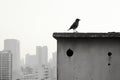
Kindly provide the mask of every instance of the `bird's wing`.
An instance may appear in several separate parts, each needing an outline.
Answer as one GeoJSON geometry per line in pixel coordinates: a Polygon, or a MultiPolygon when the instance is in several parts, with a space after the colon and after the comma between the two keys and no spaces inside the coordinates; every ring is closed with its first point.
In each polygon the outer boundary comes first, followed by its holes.
{"type": "Polygon", "coordinates": [[[68,31],[73,28],[74,24],[74,22],[69,29],[68,30],[68,31]]]}
{"type": "Polygon", "coordinates": [[[76,23],[75,22],[71,25],[70,29],[73,29],[76,23]]]}

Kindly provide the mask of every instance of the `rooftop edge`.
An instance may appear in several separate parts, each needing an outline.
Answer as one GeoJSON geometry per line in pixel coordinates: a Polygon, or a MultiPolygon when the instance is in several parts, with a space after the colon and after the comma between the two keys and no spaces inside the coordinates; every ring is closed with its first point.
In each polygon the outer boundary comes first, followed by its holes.
{"type": "Polygon", "coordinates": [[[57,39],[58,38],[97,38],[95,37],[102,38],[116,38],[120,37],[120,32],[114,32],[100,33],[93,33],[95,32],[89,33],[77,33],[79,32],[73,33],[59,32],[60,33],[56,32],[54,34],[53,32],[53,37],[57,39]]]}

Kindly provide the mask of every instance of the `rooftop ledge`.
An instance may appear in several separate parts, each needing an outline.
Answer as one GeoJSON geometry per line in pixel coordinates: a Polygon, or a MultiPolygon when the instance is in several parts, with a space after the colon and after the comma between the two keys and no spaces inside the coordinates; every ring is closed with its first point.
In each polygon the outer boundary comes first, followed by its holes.
{"type": "Polygon", "coordinates": [[[81,33],[77,32],[77,33],[72,32],[74,33],[69,33],[63,32],[59,33],[55,32],[54,34],[53,32],[53,37],[57,39],[58,38],[120,38],[120,32],[114,32],[100,33],[81,33]]]}

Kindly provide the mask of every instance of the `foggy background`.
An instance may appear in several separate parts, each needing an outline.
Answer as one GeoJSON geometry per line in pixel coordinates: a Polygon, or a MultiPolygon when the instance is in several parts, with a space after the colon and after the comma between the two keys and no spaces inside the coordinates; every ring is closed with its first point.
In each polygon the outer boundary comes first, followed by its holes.
{"type": "Polygon", "coordinates": [[[25,57],[26,53],[35,54],[36,45],[37,46],[42,46],[46,45],[48,46],[49,58],[51,57],[52,52],[55,52],[56,50],[56,41],[52,36],[53,32],[67,32],[67,30],[77,17],[81,19],[78,30],[80,32],[97,32],[120,31],[120,7],[119,3],[120,4],[119,0],[72,0],[0,0],[0,49],[3,50],[3,44],[5,39],[16,39],[20,40],[20,48],[21,58],[25,57]]]}

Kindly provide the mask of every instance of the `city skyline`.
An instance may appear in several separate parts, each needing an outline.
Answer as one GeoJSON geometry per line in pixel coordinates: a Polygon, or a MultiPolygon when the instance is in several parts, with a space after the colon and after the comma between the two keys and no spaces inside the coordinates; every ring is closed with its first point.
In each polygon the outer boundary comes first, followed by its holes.
{"type": "MultiPolygon", "coordinates": [[[[41,45],[37,46],[36,45],[35,54],[31,54],[27,52],[27,54],[25,54],[25,57],[22,57],[21,54],[21,49],[20,44],[21,46],[20,41],[21,40],[15,39],[5,39],[4,42],[4,46],[3,44],[4,48],[0,51],[5,51],[3,50],[8,51],[8,50],[12,51],[12,52],[14,55],[13,56],[15,60],[18,59],[17,61],[20,61],[17,63],[21,63],[22,60],[25,64],[25,59],[26,55],[35,56],[36,56],[40,59],[45,59],[46,60],[41,62],[43,63],[44,62],[48,62],[49,60],[50,59],[51,59],[53,54],[51,54],[51,57],[49,57],[48,52],[48,46],[39,46],[41,45]],[[44,55],[42,54],[40,55],[39,53],[46,53],[44,55]],[[15,54],[16,52],[18,54],[15,54]],[[16,58],[14,57],[17,56],[16,58]],[[41,57],[40,58],[40,56],[41,56],[41,57]],[[46,56],[48,57],[45,57],[46,56]]],[[[12,65],[15,65],[16,67],[16,64],[17,62],[12,65]]],[[[40,61],[42,60],[38,60],[40,61]]]]}
{"type": "Polygon", "coordinates": [[[54,63],[54,59],[55,57],[52,53],[53,58],[49,63],[48,58],[48,47],[46,46],[36,46],[36,53],[35,55],[27,54],[26,55],[24,60],[23,57],[20,61],[20,53],[21,55],[20,46],[20,41],[16,39],[5,39],[4,42],[4,48],[1,52],[0,50],[0,79],[18,80],[43,80],[41,79],[46,80],[51,80],[51,79],[56,77],[56,75],[52,75],[50,74],[55,74],[54,69],[52,69],[56,66],[53,66],[57,63],[54,63]],[[50,66],[51,64],[51,68],[50,66]]]}
{"type": "MultiPolygon", "coordinates": [[[[25,56],[21,56],[21,52],[23,52],[21,51],[21,47],[20,47],[21,44],[20,44],[20,40],[17,39],[4,39],[4,42],[3,42],[3,49],[0,49],[2,51],[2,50],[9,50],[9,49],[12,49],[14,51],[12,48],[14,47],[11,46],[12,44],[16,43],[14,41],[18,41],[19,45],[18,47],[19,47],[19,50],[15,50],[19,52],[19,55],[20,55],[19,59],[20,58],[21,61],[23,59],[25,60],[25,57],[28,53],[29,55],[36,55],[37,53],[36,51],[37,51],[37,49],[35,49],[35,53],[34,54],[31,54],[29,52],[26,52],[25,56]],[[10,44],[10,46],[8,44],[10,44]],[[11,42],[12,41],[12,43],[11,42]]],[[[48,53],[48,46],[44,45],[43,46],[39,45],[39,46],[35,46],[37,48],[37,47],[41,47],[42,48],[43,47],[44,48],[44,47],[47,47],[47,53],[48,53]]],[[[49,60],[52,57],[52,53],[50,57],[49,54],[47,54],[48,55],[48,58],[47,58],[49,60]]],[[[14,52],[15,53],[15,52],[14,52]]]]}

